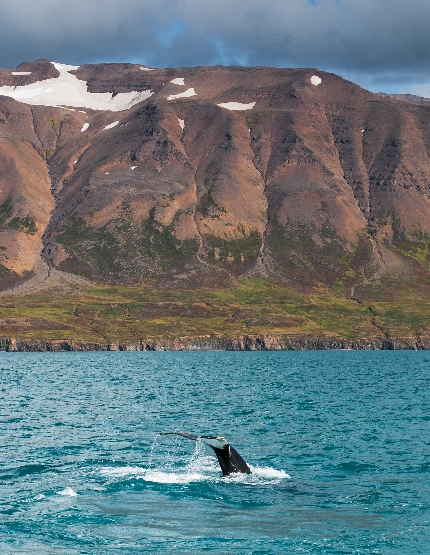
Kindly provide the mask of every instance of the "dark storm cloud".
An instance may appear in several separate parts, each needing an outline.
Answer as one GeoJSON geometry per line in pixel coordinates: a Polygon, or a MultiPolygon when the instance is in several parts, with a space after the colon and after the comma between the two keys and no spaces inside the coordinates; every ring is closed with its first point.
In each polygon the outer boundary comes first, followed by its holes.
{"type": "Polygon", "coordinates": [[[369,84],[407,82],[426,82],[430,69],[430,43],[428,39],[430,24],[430,8],[427,0],[334,0],[210,0],[45,0],[2,0],[3,27],[0,39],[1,67],[14,67],[22,61],[44,57],[74,64],[102,61],[137,61],[158,66],[232,64],[319,67],[369,84]]]}

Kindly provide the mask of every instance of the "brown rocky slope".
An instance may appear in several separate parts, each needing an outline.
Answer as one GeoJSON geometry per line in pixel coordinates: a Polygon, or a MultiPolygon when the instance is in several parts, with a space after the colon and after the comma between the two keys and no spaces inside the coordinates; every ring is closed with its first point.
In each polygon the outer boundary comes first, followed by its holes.
{"type": "Polygon", "coordinates": [[[16,71],[0,70],[0,100],[0,289],[33,275],[41,256],[51,267],[106,283],[141,283],[148,279],[162,287],[187,287],[227,284],[236,277],[265,276],[304,290],[340,284],[356,294],[384,274],[424,282],[429,268],[430,218],[430,105],[371,93],[335,75],[312,69],[208,67],[151,70],[130,64],[98,64],[60,71],[48,60],[22,64],[16,71]],[[31,104],[32,95],[12,97],[13,92],[47,88],[64,76],[86,84],[88,99],[104,93],[118,108],[96,110],[93,103],[44,102],[31,104]],[[151,95],[120,110],[122,97],[149,91],[151,95]]]}

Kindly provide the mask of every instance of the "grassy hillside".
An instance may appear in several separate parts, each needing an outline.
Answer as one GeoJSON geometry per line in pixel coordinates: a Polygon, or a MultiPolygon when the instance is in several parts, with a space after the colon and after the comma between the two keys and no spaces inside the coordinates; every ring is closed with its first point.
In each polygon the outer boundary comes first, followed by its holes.
{"type": "Polygon", "coordinates": [[[416,290],[394,288],[395,284],[386,284],[385,291],[391,290],[388,301],[361,300],[349,299],[334,290],[310,294],[299,293],[285,286],[256,279],[238,282],[234,288],[182,290],[162,290],[149,287],[107,287],[77,288],[66,292],[50,291],[2,298],[0,312],[0,337],[45,340],[76,340],[113,343],[212,335],[229,336],[247,334],[279,334],[295,337],[367,341],[389,339],[404,339],[430,335],[430,302],[427,295],[416,290]]]}

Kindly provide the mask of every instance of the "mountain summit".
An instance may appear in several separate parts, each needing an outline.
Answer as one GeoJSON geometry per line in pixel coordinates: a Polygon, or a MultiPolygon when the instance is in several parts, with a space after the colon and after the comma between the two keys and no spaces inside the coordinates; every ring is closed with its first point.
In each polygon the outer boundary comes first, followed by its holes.
{"type": "Polygon", "coordinates": [[[337,76],[314,69],[280,69],[261,67],[210,67],[159,69],[130,64],[106,64],[71,66],[40,60],[0,71],[0,288],[8,287],[33,275],[41,259],[53,268],[106,283],[137,284],[149,280],[160,287],[188,287],[228,284],[235,278],[264,276],[303,290],[340,285],[358,292],[383,275],[416,280],[427,276],[429,266],[430,222],[430,105],[369,92],[337,76]]]}

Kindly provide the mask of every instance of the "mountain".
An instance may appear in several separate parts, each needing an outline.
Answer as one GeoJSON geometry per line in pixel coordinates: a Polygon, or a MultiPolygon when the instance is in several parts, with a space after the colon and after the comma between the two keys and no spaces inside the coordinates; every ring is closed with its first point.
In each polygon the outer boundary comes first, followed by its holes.
{"type": "Polygon", "coordinates": [[[131,64],[63,65],[40,59],[0,73],[0,288],[5,289],[34,275],[43,261],[51,268],[107,284],[139,284],[149,282],[157,287],[183,288],[224,285],[245,277],[268,278],[304,291],[336,287],[356,296],[365,295],[366,288],[386,277],[427,288],[430,235],[430,104],[422,100],[373,94],[337,76],[314,69],[281,69],[262,67],[209,67],[157,69],[131,64]]]}

